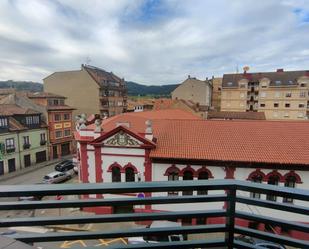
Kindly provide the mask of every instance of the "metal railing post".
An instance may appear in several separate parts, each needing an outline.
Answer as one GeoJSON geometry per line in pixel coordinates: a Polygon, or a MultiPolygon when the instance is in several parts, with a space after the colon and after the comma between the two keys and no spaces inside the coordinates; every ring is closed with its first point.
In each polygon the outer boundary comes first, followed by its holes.
{"type": "Polygon", "coordinates": [[[228,249],[233,249],[234,234],[235,224],[235,216],[236,196],[236,189],[235,188],[227,190],[227,195],[228,199],[226,207],[227,216],[226,219],[227,232],[225,234],[225,239],[227,246],[228,249]]]}

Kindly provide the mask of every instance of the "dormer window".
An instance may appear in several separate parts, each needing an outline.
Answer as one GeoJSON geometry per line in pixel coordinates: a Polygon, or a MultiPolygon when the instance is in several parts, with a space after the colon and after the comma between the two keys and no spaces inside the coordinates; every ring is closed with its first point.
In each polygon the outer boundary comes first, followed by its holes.
{"type": "Polygon", "coordinates": [[[0,118],[0,126],[1,128],[6,127],[8,126],[7,119],[8,118],[0,118]]]}
{"type": "Polygon", "coordinates": [[[59,103],[58,99],[54,99],[53,102],[54,105],[59,105],[59,103]]]}
{"type": "Polygon", "coordinates": [[[232,86],[233,84],[233,82],[228,82],[227,84],[228,86],[232,86]]]}
{"type": "Polygon", "coordinates": [[[40,121],[39,116],[27,116],[26,119],[26,124],[28,125],[39,124],[40,121]]]}
{"type": "Polygon", "coordinates": [[[288,84],[293,85],[294,83],[291,79],[290,81],[289,79],[288,84]]]}
{"type": "Polygon", "coordinates": [[[281,85],[281,81],[280,80],[276,80],[275,83],[277,85],[281,85]]]}

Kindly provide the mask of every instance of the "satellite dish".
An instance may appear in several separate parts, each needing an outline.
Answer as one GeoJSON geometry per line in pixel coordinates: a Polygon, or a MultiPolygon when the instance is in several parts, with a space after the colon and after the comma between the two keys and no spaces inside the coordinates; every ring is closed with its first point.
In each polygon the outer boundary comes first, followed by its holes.
{"type": "Polygon", "coordinates": [[[245,72],[249,71],[250,67],[248,66],[244,66],[243,68],[244,72],[245,72]]]}

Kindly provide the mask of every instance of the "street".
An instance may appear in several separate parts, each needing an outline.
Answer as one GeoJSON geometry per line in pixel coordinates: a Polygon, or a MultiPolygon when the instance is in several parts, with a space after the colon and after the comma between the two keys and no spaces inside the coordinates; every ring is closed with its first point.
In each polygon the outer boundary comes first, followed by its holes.
{"type": "MultiPolygon", "coordinates": [[[[83,241],[85,240],[55,242],[39,243],[35,243],[35,247],[39,249],[73,248],[84,248],[96,246],[97,247],[105,247],[114,244],[126,244],[126,240],[123,238],[117,238],[115,239],[106,240],[100,239],[83,241]]],[[[80,211],[79,209],[73,208],[69,208],[65,209],[56,209],[34,210],[22,210],[0,211],[0,218],[5,218],[39,216],[76,216],[93,215],[93,214],[80,211]]],[[[54,171],[54,167],[58,162],[52,164],[38,169],[34,171],[28,172],[12,178],[0,181],[0,185],[6,185],[29,184],[41,183],[44,176],[49,173],[54,171]]],[[[130,224],[79,224],[60,227],[69,230],[99,230],[110,229],[111,225],[116,229],[120,227],[126,226],[130,227],[135,225],[131,223],[130,224]]],[[[14,228],[1,228],[0,233],[5,232],[27,233],[31,232],[42,233],[56,231],[64,232],[59,228],[44,227],[16,227],[14,228]]],[[[60,184],[78,183],[78,178],[75,174],[72,179],[60,184]]],[[[1,198],[0,201],[16,200],[16,198],[1,198]]],[[[64,199],[76,199],[78,196],[65,196],[64,199]]],[[[44,197],[43,200],[54,199],[54,195],[49,197],[44,197]]]]}

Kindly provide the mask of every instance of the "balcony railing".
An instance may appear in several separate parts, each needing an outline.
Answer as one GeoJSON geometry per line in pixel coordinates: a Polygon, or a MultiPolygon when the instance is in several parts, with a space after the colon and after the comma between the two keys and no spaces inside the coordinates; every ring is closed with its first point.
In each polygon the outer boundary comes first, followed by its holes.
{"type": "Polygon", "coordinates": [[[27,144],[23,144],[23,149],[25,149],[25,150],[30,148],[31,146],[31,144],[29,143],[25,143],[27,144]]]}
{"type": "Polygon", "coordinates": [[[149,213],[133,213],[101,215],[52,217],[40,217],[10,218],[0,219],[0,227],[37,226],[73,224],[100,223],[126,222],[131,221],[170,220],[190,218],[199,218],[220,217],[226,219],[224,224],[199,225],[159,228],[138,228],[130,229],[78,232],[50,232],[42,234],[20,234],[12,235],[16,239],[27,243],[57,241],[101,239],[123,237],[131,237],[151,235],[195,234],[208,233],[223,233],[222,238],[166,242],[155,244],[145,244],[121,246],[116,248],[195,248],[199,247],[208,248],[220,247],[231,248],[255,248],[253,245],[234,239],[236,234],[244,235],[299,248],[309,248],[309,241],[302,240],[245,227],[236,224],[239,219],[259,222],[270,225],[282,227],[301,232],[309,234],[309,225],[285,220],[286,215],[279,218],[270,217],[237,210],[235,205],[242,204],[289,212],[304,215],[308,218],[309,212],[308,204],[309,198],[309,191],[263,184],[231,180],[200,180],[198,181],[184,181],[124,183],[78,184],[41,185],[39,189],[36,185],[1,185],[0,190],[0,210],[24,210],[65,208],[78,207],[82,208],[89,207],[109,207],[133,205],[139,205],[195,203],[197,208],[203,203],[221,202],[225,203],[225,209],[213,210],[168,211],[149,213]],[[139,193],[146,193],[146,198],[125,197],[97,199],[61,200],[50,200],[18,202],[1,200],[1,198],[24,196],[40,196],[73,195],[106,194],[139,193]],[[301,201],[305,206],[288,203],[282,203],[252,198],[242,193],[251,192],[269,195],[274,195],[301,201]],[[147,193],[154,192],[176,192],[180,191],[209,191],[207,195],[175,196],[162,196],[148,197],[147,193]],[[209,194],[214,189],[218,194],[209,194]]]}

